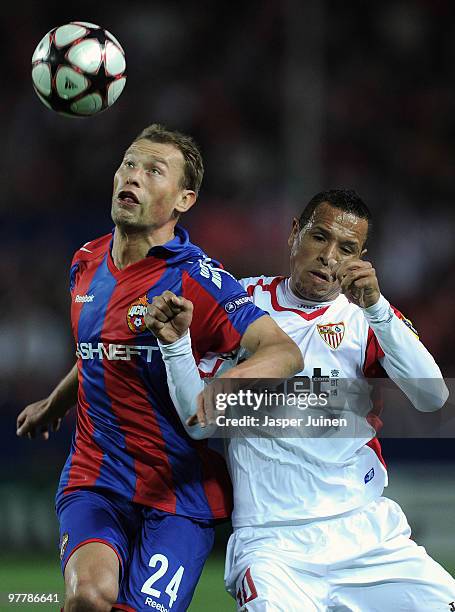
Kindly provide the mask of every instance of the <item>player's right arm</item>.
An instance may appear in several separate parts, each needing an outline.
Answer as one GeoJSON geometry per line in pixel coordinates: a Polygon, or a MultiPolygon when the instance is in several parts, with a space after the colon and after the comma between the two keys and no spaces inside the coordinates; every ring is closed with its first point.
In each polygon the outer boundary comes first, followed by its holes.
{"type": "MultiPolygon", "coordinates": [[[[170,394],[180,418],[190,436],[196,439],[207,437],[213,433],[215,429],[212,390],[210,386],[204,389],[204,384],[201,380],[192,351],[190,335],[188,330],[193,316],[193,304],[188,300],[169,291],[165,291],[161,296],[155,298],[149,306],[145,321],[148,327],[155,335],[165,364],[170,394]]],[[[245,364],[237,365],[228,373],[223,373],[219,378],[255,378],[260,377],[279,378],[292,376],[304,366],[300,351],[293,341],[282,331],[270,317],[264,316],[250,323],[241,340],[241,346],[247,349],[252,356],[245,364]]]]}
{"type": "Polygon", "coordinates": [[[35,438],[37,434],[41,434],[44,439],[48,439],[50,431],[57,431],[65,414],[76,404],[78,388],[78,376],[77,367],[76,363],[73,367],[58,384],[47,398],[35,402],[25,407],[17,417],[17,430],[16,432],[19,437],[35,438]]]}
{"type": "Polygon", "coordinates": [[[407,396],[418,411],[429,412],[440,409],[447,401],[449,393],[441,372],[433,357],[419,339],[418,335],[410,323],[400,312],[393,308],[381,293],[375,271],[370,262],[359,260],[345,261],[335,269],[342,291],[349,300],[361,308],[368,324],[374,335],[371,354],[375,356],[388,375],[407,396]]]}
{"type": "Polygon", "coordinates": [[[193,315],[193,303],[166,290],[161,296],[154,298],[148,309],[145,319],[148,328],[156,336],[166,369],[169,392],[179,417],[188,435],[194,439],[202,439],[208,437],[214,433],[216,426],[212,426],[201,428],[199,424],[189,426],[188,421],[196,412],[201,399],[200,395],[204,389],[204,383],[201,378],[193,355],[189,328],[193,315]]]}

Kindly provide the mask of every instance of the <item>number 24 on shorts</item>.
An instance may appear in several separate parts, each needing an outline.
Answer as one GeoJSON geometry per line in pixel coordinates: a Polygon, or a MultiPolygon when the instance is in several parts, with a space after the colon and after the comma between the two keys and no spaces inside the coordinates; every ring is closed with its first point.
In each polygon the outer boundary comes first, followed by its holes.
{"type": "MultiPolygon", "coordinates": [[[[154,573],[145,581],[141,589],[141,592],[155,598],[160,598],[162,592],[152,587],[152,585],[159,579],[166,574],[169,564],[167,557],[162,554],[155,554],[150,558],[149,565],[150,567],[155,568],[158,564],[158,567],[154,573]]],[[[170,609],[177,598],[177,594],[184,572],[184,567],[180,566],[170,580],[165,589],[165,593],[169,596],[169,607],[170,609]]]]}

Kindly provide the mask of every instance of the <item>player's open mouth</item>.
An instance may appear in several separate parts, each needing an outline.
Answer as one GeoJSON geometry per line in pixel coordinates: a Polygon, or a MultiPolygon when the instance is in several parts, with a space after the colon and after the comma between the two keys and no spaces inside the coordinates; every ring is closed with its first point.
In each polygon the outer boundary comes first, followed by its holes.
{"type": "Polygon", "coordinates": [[[137,197],[134,193],[130,191],[123,190],[119,192],[118,197],[119,200],[127,204],[139,204],[139,201],[137,197]]]}
{"type": "Polygon", "coordinates": [[[310,271],[310,273],[313,278],[313,279],[317,279],[318,281],[329,282],[331,281],[330,274],[319,271],[310,271]]]}

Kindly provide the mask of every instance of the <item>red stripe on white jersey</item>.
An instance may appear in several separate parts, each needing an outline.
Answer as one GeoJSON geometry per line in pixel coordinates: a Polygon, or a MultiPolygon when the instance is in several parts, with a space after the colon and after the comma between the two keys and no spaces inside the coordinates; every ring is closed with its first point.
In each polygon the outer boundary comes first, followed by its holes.
{"type": "Polygon", "coordinates": [[[367,443],[367,447],[368,446],[374,451],[378,458],[385,468],[387,470],[387,466],[385,461],[382,455],[382,451],[381,446],[379,440],[375,437],[367,443]]]}
{"type": "MultiPolygon", "coordinates": [[[[387,374],[378,360],[383,357],[384,353],[372,329],[369,327],[363,367],[364,376],[368,378],[386,378],[387,374]]],[[[380,389],[373,389],[372,398],[373,408],[367,416],[367,421],[374,427],[375,431],[379,431],[382,426],[382,422],[380,416],[383,406],[383,401],[382,394],[380,389]]],[[[383,457],[380,442],[376,436],[366,444],[376,453],[382,465],[387,469],[386,463],[383,457]]]]}
{"type": "Polygon", "coordinates": [[[198,368],[199,374],[201,379],[208,378],[213,378],[223,363],[224,360],[221,358],[217,358],[214,365],[210,372],[206,372],[198,368]]]}
{"type": "Polygon", "coordinates": [[[304,319],[308,321],[312,320],[324,314],[329,307],[329,305],[318,309],[311,313],[307,313],[301,310],[281,306],[278,301],[277,294],[277,287],[286,277],[278,276],[269,284],[264,284],[264,279],[261,278],[255,285],[251,285],[246,288],[247,293],[252,296],[256,287],[260,286],[263,291],[267,291],[270,293],[272,306],[275,311],[280,312],[292,312],[299,315],[304,319]]]}

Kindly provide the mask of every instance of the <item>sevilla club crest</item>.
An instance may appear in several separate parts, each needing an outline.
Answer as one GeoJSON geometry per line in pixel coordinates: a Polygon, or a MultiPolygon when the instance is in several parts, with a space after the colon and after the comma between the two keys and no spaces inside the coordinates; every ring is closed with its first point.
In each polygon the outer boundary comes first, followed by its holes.
{"type": "Polygon", "coordinates": [[[133,302],[129,307],[127,313],[127,320],[128,326],[131,331],[135,333],[141,333],[146,330],[146,326],[144,321],[144,317],[147,312],[147,297],[148,296],[144,295],[133,302]]]}
{"type": "Polygon", "coordinates": [[[343,321],[339,323],[331,323],[327,324],[317,325],[318,331],[321,337],[328,346],[333,349],[337,349],[341,343],[343,339],[345,331],[345,326],[343,321]]]}

